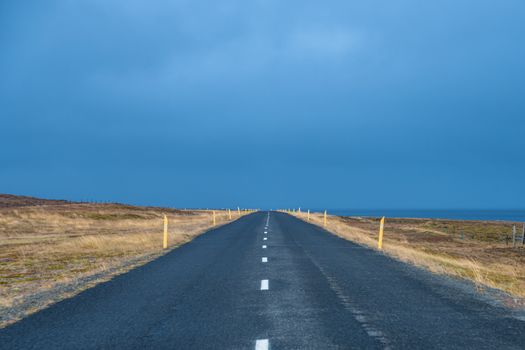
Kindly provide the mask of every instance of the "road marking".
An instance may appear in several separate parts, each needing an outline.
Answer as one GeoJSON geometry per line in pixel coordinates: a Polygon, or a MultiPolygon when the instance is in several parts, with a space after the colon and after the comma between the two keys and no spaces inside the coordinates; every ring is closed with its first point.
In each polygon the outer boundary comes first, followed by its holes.
{"type": "Polygon", "coordinates": [[[261,285],[260,290],[268,290],[269,288],[269,282],[266,278],[266,280],[261,280],[261,285]]]}
{"type": "Polygon", "coordinates": [[[258,339],[260,340],[256,340],[255,350],[268,350],[269,348],[269,340],[267,339],[258,339]]]}
{"type": "Polygon", "coordinates": [[[267,240],[267,237],[264,237],[263,240],[267,240]]]}
{"type": "Polygon", "coordinates": [[[268,247],[266,245],[262,245],[262,248],[265,249],[268,247]]]}
{"type": "Polygon", "coordinates": [[[266,234],[269,232],[265,231],[263,232],[266,234]]]}
{"type": "Polygon", "coordinates": [[[262,262],[264,263],[268,262],[268,258],[266,257],[262,257],[262,262]]]}

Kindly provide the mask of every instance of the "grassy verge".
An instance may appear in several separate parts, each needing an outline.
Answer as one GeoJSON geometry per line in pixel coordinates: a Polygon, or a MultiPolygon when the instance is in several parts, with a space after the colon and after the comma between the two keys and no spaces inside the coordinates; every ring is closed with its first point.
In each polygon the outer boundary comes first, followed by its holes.
{"type": "MultiPolygon", "coordinates": [[[[399,260],[423,267],[435,273],[445,274],[468,279],[474,282],[480,290],[487,286],[502,290],[516,297],[525,298],[525,248],[521,246],[513,247],[501,241],[501,237],[511,232],[513,223],[520,229],[521,223],[424,219],[390,219],[386,218],[383,248],[385,253],[399,260]]],[[[379,219],[369,218],[328,216],[326,229],[341,237],[372,248],[376,250],[379,225],[379,219]]],[[[323,215],[315,213],[311,215],[310,222],[323,227],[323,215]]],[[[297,212],[297,217],[307,221],[307,214],[297,212]]],[[[523,304],[523,300],[509,300],[509,303],[516,303],[523,304]]]]}
{"type": "MultiPolygon", "coordinates": [[[[22,317],[64,297],[70,296],[88,287],[105,280],[116,274],[124,272],[137,265],[144,263],[165,252],[162,248],[163,224],[163,215],[167,214],[169,221],[169,247],[174,248],[190,240],[213,226],[211,211],[187,211],[159,208],[130,206],[115,204],[94,204],[60,203],[59,204],[0,207],[0,327],[13,322],[22,317]],[[75,287],[67,289],[67,293],[59,297],[52,291],[60,291],[66,285],[75,287]],[[36,295],[46,295],[44,299],[34,300],[36,295]]],[[[217,211],[216,219],[217,225],[230,221],[226,211],[217,211]]],[[[233,220],[238,217],[237,212],[232,212],[233,220]]]]}

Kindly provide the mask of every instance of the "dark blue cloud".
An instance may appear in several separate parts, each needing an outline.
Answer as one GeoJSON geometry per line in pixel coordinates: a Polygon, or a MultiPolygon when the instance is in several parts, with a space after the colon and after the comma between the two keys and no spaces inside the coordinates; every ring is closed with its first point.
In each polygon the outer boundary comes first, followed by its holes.
{"type": "Polygon", "coordinates": [[[410,0],[357,2],[271,1],[96,1],[84,2],[59,1],[0,4],[0,102],[1,114],[0,191],[53,197],[103,199],[174,206],[347,207],[421,207],[522,208],[525,130],[523,18],[525,7],[520,1],[443,1],[438,4],[410,0]]]}

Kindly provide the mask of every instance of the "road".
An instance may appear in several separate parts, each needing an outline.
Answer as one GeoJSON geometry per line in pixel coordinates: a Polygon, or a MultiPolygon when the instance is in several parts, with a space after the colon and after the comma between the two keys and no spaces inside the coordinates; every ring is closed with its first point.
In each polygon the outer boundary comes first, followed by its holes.
{"type": "Polygon", "coordinates": [[[525,349],[525,322],[511,317],[506,310],[490,305],[466,290],[424,271],[393,260],[377,252],[341,239],[319,228],[282,213],[257,212],[204,234],[185,245],[145,265],[56,304],[0,331],[0,349],[303,349],[525,349]]]}

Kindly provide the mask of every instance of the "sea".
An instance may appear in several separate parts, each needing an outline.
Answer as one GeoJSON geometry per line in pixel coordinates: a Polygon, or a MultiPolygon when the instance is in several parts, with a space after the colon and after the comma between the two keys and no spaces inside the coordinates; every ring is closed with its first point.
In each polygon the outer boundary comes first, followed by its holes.
{"type": "MultiPolygon", "coordinates": [[[[433,210],[425,209],[420,210],[396,209],[386,209],[382,210],[378,209],[328,209],[328,213],[333,215],[346,216],[380,217],[407,218],[435,218],[461,220],[489,220],[504,221],[525,222],[525,210],[483,210],[457,209],[451,210],[437,209],[433,210]]],[[[320,212],[323,210],[316,210],[315,211],[320,212]]]]}

